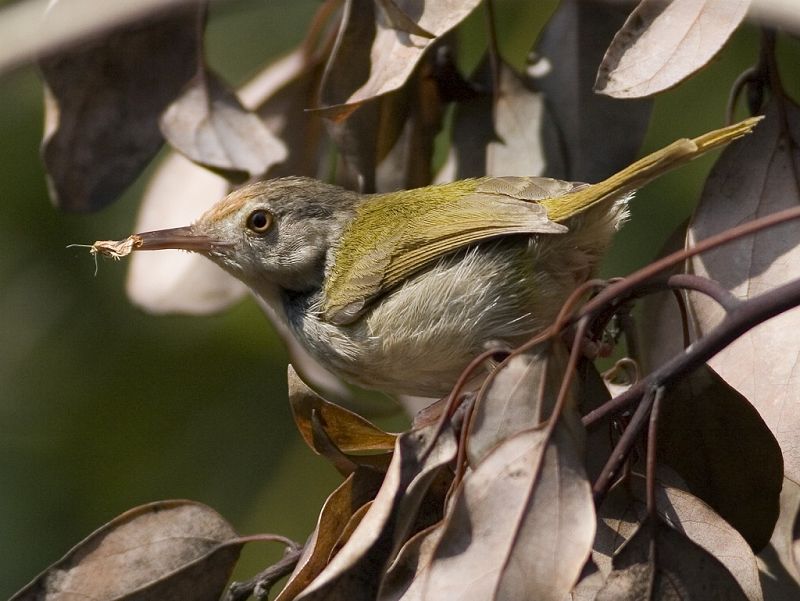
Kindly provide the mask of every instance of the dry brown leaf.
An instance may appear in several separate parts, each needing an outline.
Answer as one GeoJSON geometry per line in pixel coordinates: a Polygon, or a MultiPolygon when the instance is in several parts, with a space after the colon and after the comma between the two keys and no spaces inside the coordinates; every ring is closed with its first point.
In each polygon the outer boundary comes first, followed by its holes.
{"type": "Polygon", "coordinates": [[[310,420],[313,450],[324,457],[345,477],[355,471],[360,467],[365,467],[382,473],[386,472],[393,456],[391,451],[363,453],[357,454],[345,453],[338,447],[327,430],[327,425],[320,411],[311,408],[310,420]]]}
{"type": "Polygon", "coordinates": [[[584,472],[582,455],[568,428],[560,421],[549,441],[543,429],[528,430],[506,439],[466,476],[453,501],[445,521],[443,533],[426,576],[423,598],[468,600],[513,599],[562,600],[574,586],[590,553],[595,531],[595,516],[590,486],[584,472]]]}
{"type": "Polygon", "coordinates": [[[654,94],[674,86],[707,64],[719,51],[747,13],[750,0],[643,0],[635,9],[613,40],[599,69],[595,86],[597,92],[618,98],[637,98],[654,94]]]}
{"type": "Polygon", "coordinates": [[[740,601],[748,601],[746,596],[737,582],[719,560],[686,537],[666,525],[657,517],[653,522],[649,517],[624,545],[613,559],[614,569],[596,597],[597,601],[640,601],[644,599],[675,600],[682,599],[740,601]]]}
{"type": "Polygon", "coordinates": [[[796,563],[796,554],[792,551],[796,540],[793,526],[800,511],[800,485],[786,477],[781,494],[781,511],[769,545],[758,554],[758,563],[762,576],[761,580],[764,591],[764,598],[769,601],[780,601],[798,598],[800,594],[800,570],[796,563]]]}
{"type": "MultiPolygon", "coordinates": [[[[348,0],[345,5],[339,40],[330,58],[321,94],[323,104],[328,106],[345,105],[353,106],[380,95],[396,90],[404,84],[427,49],[436,40],[397,29],[384,10],[375,11],[374,0],[348,0]],[[374,15],[371,23],[366,21],[356,29],[348,20],[366,14],[374,15]]],[[[394,5],[414,23],[437,38],[441,37],[460,22],[479,4],[479,0],[441,0],[437,2],[423,2],[419,0],[395,0],[394,5]]]]}
{"type": "Polygon", "coordinates": [[[605,585],[605,577],[591,559],[590,559],[584,567],[578,582],[566,598],[565,601],[593,601],[599,591],[605,585]]]}
{"type": "Polygon", "coordinates": [[[285,144],[288,154],[285,160],[269,169],[265,177],[270,178],[292,175],[302,175],[324,179],[328,169],[327,160],[328,151],[324,136],[324,127],[319,113],[307,110],[315,107],[318,101],[317,97],[324,66],[323,58],[329,50],[330,44],[324,44],[319,52],[310,51],[305,44],[268,66],[241,90],[241,98],[245,106],[253,108],[263,121],[267,128],[285,144]]]}
{"type": "Polygon", "coordinates": [[[200,601],[217,601],[238,558],[243,542],[227,522],[209,507],[191,501],[162,501],[141,506],[124,513],[90,535],[13,597],[13,601],[65,601],[78,598],[108,601],[122,598],[139,601],[154,601],[162,599],[196,599],[200,601]]]}
{"type": "MultiPolygon", "coordinates": [[[[756,559],[749,545],[740,534],[700,499],[683,490],[664,483],[665,479],[673,480],[674,476],[669,471],[660,469],[656,490],[656,508],[660,519],[720,561],[736,580],[745,592],[749,601],[761,601],[763,598],[756,559]]],[[[635,534],[639,525],[647,519],[644,476],[633,474],[630,487],[619,486],[611,492],[598,510],[599,525],[593,557],[605,574],[611,567],[611,558],[623,544],[635,534]]]]}
{"type": "Polygon", "coordinates": [[[796,512],[792,529],[792,558],[793,556],[795,570],[800,570],[800,508],[799,506],[796,512]]]}
{"type": "Polygon", "coordinates": [[[385,432],[357,414],[327,401],[310,389],[300,378],[290,364],[288,368],[288,386],[290,406],[298,429],[306,442],[314,451],[319,452],[315,443],[314,428],[312,422],[316,414],[321,421],[327,434],[339,450],[346,453],[391,451],[395,448],[396,435],[385,432]]]}
{"type": "MultiPolygon", "coordinates": [[[[159,115],[177,96],[195,72],[203,10],[196,5],[116,29],[93,41],[41,60],[40,67],[46,84],[45,125],[42,153],[52,200],[58,207],[72,211],[90,211],[99,209],[114,201],[138,176],[162,145],[163,138],[158,126],[159,115]]],[[[57,2],[50,10],[48,20],[70,19],[70,2],[57,2]]]]}
{"type": "Polygon", "coordinates": [[[422,456],[435,430],[435,425],[421,430],[413,430],[402,435],[398,439],[392,462],[377,496],[349,539],[323,571],[304,591],[297,600],[349,601],[372,600],[376,598],[383,573],[409,535],[424,498],[437,477],[455,457],[456,445],[452,432],[446,429],[439,437],[427,458],[422,456]]]}
{"type": "Polygon", "coordinates": [[[382,475],[365,468],[361,468],[354,472],[333,492],[329,495],[322,508],[314,531],[306,544],[302,555],[292,575],[274,601],[291,601],[319,574],[328,562],[332,551],[350,518],[358,509],[371,501],[379,488],[382,480],[382,475]]]}
{"type": "MultiPolygon", "coordinates": [[[[327,120],[328,131],[338,148],[341,159],[337,181],[342,185],[365,192],[384,191],[423,186],[430,183],[430,166],[433,149],[433,140],[440,127],[442,110],[436,84],[431,75],[431,60],[430,56],[408,74],[408,80],[403,87],[357,107],[350,107],[346,119],[327,120]],[[375,172],[380,164],[380,173],[375,172]]],[[[353,81],[360,81],[364,70],[369,69],[369,58],[362,47],[347,40],[357,40],[368,46],[375,33],[375,18],[383,13],[371,2],[354,1],[346,4],[343,16],[343,27],[324,73],[320,90],[320,101],[323,106],[337,103],[337,98],[352,91],[353,81]]]]}
{"type": "Polygon", "coordinates": [[[225,172],[242,173],[257,176],[264,175],[272,165],[282,162],[287,156],[286,147],[266,126],[258,116],[244,108],[235,94],[215,75],[206,68],[202,68],[181,96],[166,109],[160,120],[161,130],[172,146],[194,162],[225,172]]]}
{"type": "MultiPolygon", "coordinates": [[[[515,356],[499,367],[496,374],[481,392],[476,402],[470,426],[467,451],[471,466],[476,466],[501,442],[518,433],[538,426],[550,415],[563,379],[566,358],[563,343],[543,343],[528,353],[515,356]]],[[[574,426],[576,440],[580,440],[582,433],[581,426],[574,426]]]]}
{"type": "Polygon", "coordinates": [[[652,104],[650,99],[621,101],[593,93],[593,86],[597,68],[614,34],[624,22],[628,9],[619,3],[610,3],[605,0],[564,0],[544,28],[533,53],[535,61],[527,67],[527,73],[536,90],[544,94],[551,119],[555,122],[556,128],[542,127],[543,136],[556,131],[557,143],[545,137],[547,164],[544,175],[572,181],[599,182],[627,166],[636,158],[648,125],[652,104]],[[564,155],[556,160],[555,154],[564,155]]]}
{"type": "Polygon", "coordinates": [[[674,469],[687,483],[691,492],[709,505],[740,532],[754,549],[759,550],[769,542],[779,511],[779,500],[783,477],[783,462],[780,447],[754,407],[707,366],[702,367],[669,388],[664,398],[658,428],[659,458],[674,469]]]}
{"type": "Polygon", "coordinates": [[[488,175],[506,176],[510,175],[527,176],[564,172],[563,164],[555,161],[562,161],[561,152],[548,152],[542,141],[549,135],[542,132],[550,131],[549,139],[556,139],[551,118],[545,105],[542,94],[535,92],[521,75],[505,63],[501,61],[497,104],[492,111],[491,76],[488,59],[485,59],[474,77],[476,84],[486,90],[486,94],[460,102],[457,107],[453,123],[451,148],[447,161],[436,179],[438,183],[473,177],[488,175]]]}
{"type": "Polygon", "coordinates": [[[763,597],[755,557],[747,541],[733,528],[700,499],[684,491],[672,487],[658,486],[656,500],[658,512],[671,527],[682,533],[722,563],[735,578],[746,594],[749,601],[761,601],[763,597]]]}
{"type": "MultiPolygon", "coordinates": [[[[784,132],[779,107],[773,102],[767,109],[766,118],[751,136],[734,143],[725,150],[709,176],[698,208],[690,226],[687,245],[747,221],[800,203],[800,184],[796,176],[800,170],[800,108],[786,100],[784,106],[789,130],[784,132]]],[[[776,437],[783,450],[786,476],[800,482],[800,373],[798,369],[800,354],[800,310],[795,309],[774,318],[745,334],[709,361],[709,365],[729,384],[755,406],[776,437]]],[[[750,298],[800,276],[800,228],[793,222],[743,239],[692,259],[691,268],[694,273],[714,279],[741,299],[750,298]]],[[[700,335],[710,331],[722,318],[722,311],[713,301],[691,292],[690,307],[700,335]]]]}

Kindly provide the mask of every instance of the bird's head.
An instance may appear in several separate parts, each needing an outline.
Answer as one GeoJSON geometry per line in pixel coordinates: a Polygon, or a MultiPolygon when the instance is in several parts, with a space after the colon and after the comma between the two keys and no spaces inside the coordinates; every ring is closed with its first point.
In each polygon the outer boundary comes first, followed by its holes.
{"type": "Polygon", "coordinates": [[[201,253],[256,290],[266,285],[277,286],[288,290],[305,291],[321,286],[328,252],[338,239],[354,213],[360,195],[310,178],[290,177],[251,184],[234,191],[211,208],[192,225],[137,234],[135,250],[178,249],[201,253]]]}

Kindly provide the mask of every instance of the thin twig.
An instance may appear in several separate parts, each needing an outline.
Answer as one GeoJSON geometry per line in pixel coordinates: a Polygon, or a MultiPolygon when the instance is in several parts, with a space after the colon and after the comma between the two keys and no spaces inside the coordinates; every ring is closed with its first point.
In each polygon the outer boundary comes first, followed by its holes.
{"type": "Polygon", "coordinates": [[[657,434],[658,422],[661,404],[665,391],[664,387],[660,387],[655,390],[655,396],[649,420],[646,461],[646,501],[648,514],[653,520],[656,516],[656,501],[655,497],[656,481],[657,455],[657,434]]]}
{"type": "Polygon", "coordinates": [[[667,287],[674,289],[684,289],[697,291],[709,297],[718,303],[726,312],[730,312],[739,306],[742,301],[732,293],[717,282],[710,279],[692,274],[674,274],[667,279],[667,287]]]}
{"type": "Polygon", "coordinates": [[[597,506],[601,503],[624,462],[627,458],[643,426],[647,421],[656,395],[654,388],[647,388],[645,394],[622,434],[609,458],[593,486],[593,496],[597,506]]]}
{"type": "Polygon", "coordinates": [[[229,587],[222,601],[243,601],[252,595],[260,600],[268,598],[271,587],[282,578],[288,575],[293,571],[299,560],[304,546],[290,540],[288,545],[282,559],[262,571],[250,579],[244,582],[233,582],[229,587]]]}

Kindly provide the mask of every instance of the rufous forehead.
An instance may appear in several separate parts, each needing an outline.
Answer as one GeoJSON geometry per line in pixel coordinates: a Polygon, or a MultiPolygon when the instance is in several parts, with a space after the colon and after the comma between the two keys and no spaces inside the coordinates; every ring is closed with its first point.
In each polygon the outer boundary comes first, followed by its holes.
{"type": "Polygon", "coordinates": [[[246,188],[234,191],[211,208],[203,217],[203,221],[218,221],[224,219],[229,215],[238,211],[254,198],[258,197],[262,193],[262,189],[246,188]]]}

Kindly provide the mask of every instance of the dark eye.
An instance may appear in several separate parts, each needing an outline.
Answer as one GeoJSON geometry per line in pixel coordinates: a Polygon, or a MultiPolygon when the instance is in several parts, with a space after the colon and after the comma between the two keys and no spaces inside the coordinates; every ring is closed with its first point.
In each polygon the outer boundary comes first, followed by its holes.
{"type": "Polygon", "coordinates": [[[267,210],[259,209],[254,211],[248,216],[247,223],[247,227],[252,231],[259,234],[265,233],[270,227],[272,223],[272,216],[267,210]]]}

